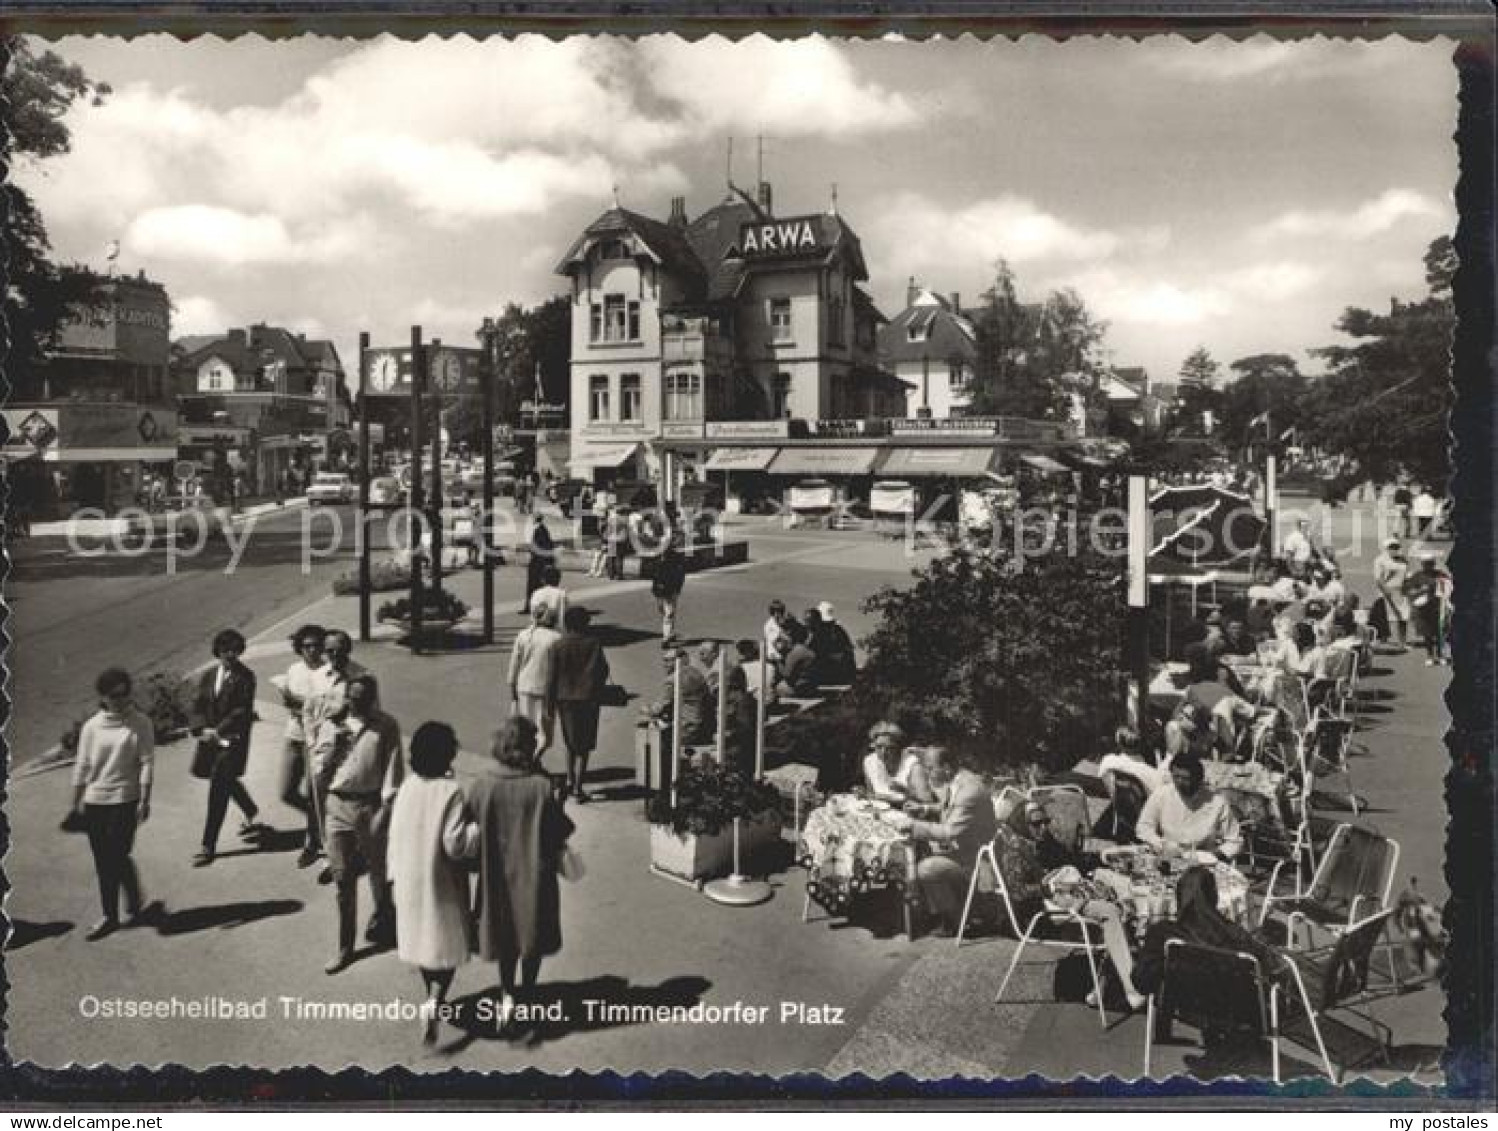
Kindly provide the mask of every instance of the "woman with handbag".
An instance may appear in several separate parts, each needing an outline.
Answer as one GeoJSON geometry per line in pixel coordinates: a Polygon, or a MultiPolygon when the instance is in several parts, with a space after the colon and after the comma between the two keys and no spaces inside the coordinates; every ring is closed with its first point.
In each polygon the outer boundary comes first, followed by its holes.
{"type": "Polygon", "coordinates": [[[523,715],[511,715],[496,733],[492,749],[495,764],[468,784],[466,792],[470,808],[479,826],[478,883],[474,908],[480,957],[497,962],[502,994],[498,1015],[504,1025],[514,1016],[516,992],[529,993],[536,985],[542,960],[562,949],[558,872],[566,852],[566,842],[574,827],[536,758],[537,727],[523,715]],[[515,981],[518,963],[521,981],[515,981]]]}
{"type": "Polygon", "coordinates": [[[428,995],[423,1011],[423,1043],[434,1044],[446,1009],[446,997],[458,966],[466,962],[473,952],[473,926],[469,914],[469,885],[462,861],[473,858],[478,848],[478,827],[469,814],[462,792],[451,771],[459,747],[455,731],[445,723],[425,722],[412,735],[409,757],[413,775],[401,786],[394,803],[389,832],[388,860],[396,913],[397,952],[402,961],[418,967],[428,995]]]}
{"type": "Polygon", "coordinates": [[[142,896],[137,871],[131,855],[136,828],[149,817],[154,755],[154,736],[151,721],[131,702],[132,682],[130,675],[121,668],[107,668],[94,684],[101,700],[100,710],[86,721],[80,730],[72,777],[73,795],[71,814],[86,830],[97,874],[103,917],[85,936],[91,942],[117,931],[120,889],[126,894],[127,927],[139,924],[142,908],[142,896]]]}
{"type": "Polygon", "coordinates": [[[581,606],[571,606],[564,613],[564,633],[552,649],[551,685],[548,709],[558,720],[567,756],[567,792],[581,804],[591,801],[583,786],[589,757],[596,746],[601,703],[609,677],[609,666],[599,642],[587,632],[591,614],[581,606]]]}

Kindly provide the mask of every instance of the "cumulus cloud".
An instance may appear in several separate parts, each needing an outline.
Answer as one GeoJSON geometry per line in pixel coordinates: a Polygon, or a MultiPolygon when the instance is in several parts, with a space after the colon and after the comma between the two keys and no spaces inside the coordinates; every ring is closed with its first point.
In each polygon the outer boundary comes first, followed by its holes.
{"type": "Polygon", "coordinates": [[[190,204],[150,209],[139,216],[128,226],[123,243],[126,252],[167,261],[191,260],[226,267],[319,262],[349,254],[360,245],[360,230],[357,224],[332,224],[299,235],[293,234],[279,217],[266,214],[248,214],[213,205],[190,204]]]}
{"type": "Polygon", "coordinates": [[[758,34],[735,44],[716,36],[690,43],[675,36],[649,39],[641,45],[645,68],[655,92],[676,104],[695,129],[788,136],[867,134],[908,127],[918,121],[918,113],[907,98],[860,79],[849,59],[841,50],[821,37],[777,42],[758,34]]]}
{"type": "Polygon", "coordinates": [[[1221,84],[1253,80],[1276,82],[1322,79],[1387,65],[1392,54],[1386,42],[1322,39],[1289,41],[1260,36],[1238,41],[1220,35],[1195,43],[1176,37],[1151,42],[1143,48],[1143,59],[1152,69],[1175,78],[1196,82],[1221,84]]]}
{"type": "Polygon", "coordinates": [[[1421,193],[1409,189],[1390,188],[1376,198],[1352,210],[1292,210],[1257,228],[1253,234],[1260,239],[1287,237],[1321,236],[1355,240],[1388,233],[1405,220],[1447,219],[1450,211],[1421,193]]]}
{"type": "Polygon", "coordinates": [[[1285,300],[1306,293],[1320,281],[1323,273],[1320,269],[1304,263],[1287,261],[1252,264],[1227,273],[1225,281],[1229,288],[1244,295],[1271,301],[1285,300]]]}
{"type": "Polygon", "coordinates": [[[174,299],[171,326],[173,336],[198,334],[221,333],[229,326],[234,324],[230,316],[218,302],[207,296],[193,294],[174,299]]]}

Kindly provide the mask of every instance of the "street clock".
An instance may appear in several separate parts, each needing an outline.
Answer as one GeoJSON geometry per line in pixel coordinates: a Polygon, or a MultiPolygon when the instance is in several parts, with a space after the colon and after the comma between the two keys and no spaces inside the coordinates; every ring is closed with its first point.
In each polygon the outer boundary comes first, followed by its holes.
{"type": "Polygon", "coordinates": [[[370,364],[370,382],[372,391],[378,393],[387,393],[392,391],[399,381],[400,372],[398,359],[394,355],[386,353],[375,356],[370,364]]]}
{"type": "Polygon", "coordinates": [[[463,379],[463,366],[461,356],[455,353],[445,352],[440,358],[436,367],[435,377],[438,388],[443,391],[450,392],[457,391],[461,387],[463,379]]]}

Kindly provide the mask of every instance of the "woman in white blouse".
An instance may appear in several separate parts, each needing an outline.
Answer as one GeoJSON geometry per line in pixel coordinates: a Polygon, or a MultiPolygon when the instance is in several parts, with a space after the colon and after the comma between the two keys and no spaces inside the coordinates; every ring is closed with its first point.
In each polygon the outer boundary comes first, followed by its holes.
{"type": "Polygon", "coordinates": [[[874,725],[869,732],[869,752],[862,763],[865,781],[874,798],[896,804],[909,800],[929,802],[934,800],[918,751],[914,748],[905,748],[905,734],[897,724],[881,722],[874,725]]]}

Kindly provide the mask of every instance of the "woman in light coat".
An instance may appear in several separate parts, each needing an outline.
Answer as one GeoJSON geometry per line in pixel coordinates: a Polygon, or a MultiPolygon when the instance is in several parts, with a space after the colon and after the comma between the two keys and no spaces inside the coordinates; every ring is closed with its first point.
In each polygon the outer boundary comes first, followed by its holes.
{"type": "Polygon", "coordinates": [[[514,643],[508,670],[508,683],[515,712],[531,720],[538,728],[541,738],[538,755],[544,754],[551,744],[554,724],[554,712],[551,697],[555,647],[562,636],[550,625],[551,607],[541,602],[531,612],[532,624],[518,633],[514,643]]]}
{"type": "Polygon", "coordinates": [[[389,836],[388,858],[397,915],[397,953],[401,960],[419,968],[428,996],[423,1012],[425,1043],[434,1043],[456,967],[466,962],[474,950],[467,875],[460,862],[476,855],[479,828],[469,815],[462,791],[450,771],[459,747],[453,729],[444,723],[426,722],[416,730],[411,741],[410,764],[414,775],[404,783],[394,803],[389,836]]]}

